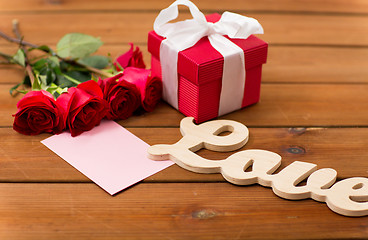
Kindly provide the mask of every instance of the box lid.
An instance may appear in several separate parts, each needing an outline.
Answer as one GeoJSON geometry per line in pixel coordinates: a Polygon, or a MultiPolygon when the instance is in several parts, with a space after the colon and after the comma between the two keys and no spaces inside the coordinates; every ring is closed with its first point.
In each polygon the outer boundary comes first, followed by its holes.
{"type": "MultiPolygon", "coordinates": [[[[204,84],[210,81],[217,80],[222,78],[223,64],[223,56],[216,50],[212,47],[207,37],[203,37],[192,47],[178,53],[178,73],[195,84],[199,85],[204,84]]],[[[230,40],[244,50],[245,58],[245,66],[247,70],[258,65],[266,63],[268,44],[255,36],[252,35],[246,39],[231,39],[226,36],[230,40]]],[[[160,53],[159,55],[161,41],[165,38],[158,35],[153,31],[150,31],[148,37],[148,51],[159,60],[160,53]]],[[[212,22],[218,21],[222,16],[216,13],[206,16],[207,21],[212,22]]]]}

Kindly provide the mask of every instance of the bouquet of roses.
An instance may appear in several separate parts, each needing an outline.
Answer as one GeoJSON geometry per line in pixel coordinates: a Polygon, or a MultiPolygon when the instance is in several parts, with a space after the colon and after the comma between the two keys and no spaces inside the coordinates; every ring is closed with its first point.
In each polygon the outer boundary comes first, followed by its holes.
{"type": "Polygon", "coordinates": [[[146,69],[140,49],[132,44],[130,50],[118,57],[113,61],[108,57],[97,55],[93,55],[103,43],[98,38],[80,33],[73,33],[65,35],[58,43],[55,51],[47,46],[39,46],[23,41],[15,24],[14,31],[18,38],[13,38],[1,32],[0,35],[9,41],[17,43],[20,47],[15,55],[0,53],[0,57],[5,59],[6,63],[19,65],[25,68],[26,75],[22,83],[16,85],[10,91],[11,95],[17,92],[25,93],[24,97],[17,103],[18,110],[14,115],[13,129],[20,133],[30,135],[36,135],[44,132],[58,134],[65,130],[69,130],[72,136],[76,136],[97,126],[103,118],[114,120],[126,119],[139,109],[150,112],[154,109],[162,95],[162,84],[160,79],[151,76],[151,71],[146,69]],[[36,50],[41,51],[44,55],[29,56],[36,50]],[[21,86],[31,87],[30,91],[20,89],[21,86]]]}

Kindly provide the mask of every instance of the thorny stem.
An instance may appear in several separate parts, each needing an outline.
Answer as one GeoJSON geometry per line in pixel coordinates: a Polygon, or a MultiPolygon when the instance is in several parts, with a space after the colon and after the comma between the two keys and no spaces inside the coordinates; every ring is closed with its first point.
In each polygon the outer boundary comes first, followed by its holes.
{"type": "MultiPolygon", "coordinates": [[[[19,21],[16,19],[14,19],[12,23],[13,27],[13,31],[17,38],[18,38],[22,43],[23,39],[20,33],[19,28],[19,21]]],[[[24,50],[26,59],[26,62],[28,62],[28,58],[27,53],[28,52],[24,45],[20,44],[21,48],[24,50]]]]}
{"type": "Polygon", "coordinates": [[[31,66],[28,64],[27,63],[25,68],[28,75],[30,79],[31,83],[32,86],[33,84],[35,80],[35,79],[31,66]]]}
{"type": "Polygon", "coordinates": [[[28,52],[24,45],[22,45],[23,40],[19,30],[19,23],[17,19],[14,19],[13,22],[13,31],[16,36],[20,41],[20,45],[24,52],[25,58],[26,67],[25,68],[28,75],[30,79],[31,83],[32,86],[35,80],[35,77],[33,73],[32,68],[29,63],[28,52]]]}
{"type": "Polygon", "coordinates": [[[4,53],[0,52],[0,56],[4,58],[9,62],[7,63],[11,63],[12,58],[13,57],[9,55],[4,53]]]}
{"type": "Polygon", "coordinates": [[[26,46],[33,47],[33,48],[37,48],[38,46],[28,42],[15,38],[13,38],[0,31],[0,37],[1,37],[7,40],[7,41],[19,44],[26,46]]]}
{"type": "Polygon", "coordinates": [[[19,23],[17,19],[15,19],[12,21],[13,31],[14,33],[19,40],[22,40],[22,37],[19,30],[19,23]]]}
{"type": "MultiPolygon", "coordinates": [[[[10,42],[16,43],[23,47],[27,46],[30,47],[38,49],[49,54],[51,54],[59,58],[60,60],[85,68],[90,71],[101,76],[106,77],[110,77],[114,75],[105,72],[99,69],[88,66],[71,59],[66,59],[54,53],[47,49],[40,49],[38,45],[22,40],[24,39],[19,38],[19,39],[11,37],[4,33],[0,31],[0,36],[10,42]]],[[[19,23],[16,19],[13,22],[13,29],[14,33],[19,34],[19,32],[18,27],[19,23]]],[[[2,56],[1,53],[0,56],[2,56]]]]}

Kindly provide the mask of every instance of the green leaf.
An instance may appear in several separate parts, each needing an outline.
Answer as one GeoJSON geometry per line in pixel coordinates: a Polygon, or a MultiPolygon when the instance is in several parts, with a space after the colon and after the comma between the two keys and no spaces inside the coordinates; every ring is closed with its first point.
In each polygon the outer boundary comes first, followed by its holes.
{"type": "Polygon", "coordinates": [[[39,46],[35,48],[34,47],[28,48],[28,51],[39,50],[40,50],[47,53],[54,54],[54,52],[49,46],[45,45],[40,45],[42,46],[39,46]]]}
{"type": "Polygon", "coordinates": [[[53,51],[49,46],[45,45],[40,45],[42,46],[37,47],[37,49],[47,52],[53,53],[53,51]]]}
{"type": "Polygon", "coordinates": [[[23,85],[31,87],[31,81],[29,76],[27,74],[24,78],[22,85],[23,83],[23,85]]]}
{"type": "Polygon", "coordinates": [[[88,56],[79,60],[78,61],[78,62],[91,67],[99,69],[103,69],[108,66],[109,62],[110,61],[108,57],[103,56],[99,55],[95,55],[91,56],[88,56]]]}
{"type": "Polygon", "coordinates": [[[59,86],[53,83],[51,85],[44,88],[44,90],[52,94],[53,95],[55,100],[56,100],[58,96],[59,96],[63,93],[68,91],[68,88],[62,88],[59,86]]]}
{"type": "Polygon", "coordinates": [[[61,87],[73,87],[78,85],[79,83],[91,80],[91,75],[88,73],[76,71],[70,71],[66,73],[61,75],[57,75],[57,79],[54,83],[61,87]]]}
{"type": "Polygon", "coordinates": [[[61,74],[61,72],[60,63],[58,58],[54,56],[52,56],[48,58],[49,60],[50,67],[51,67],[53,71],[56,75],[61,74]]]}
{"type": "Polygon", "coordinates": [[[83,58],[97,51],[99,47],[103,44],[101,40],[92,36],[80,33],[69,33],[64,36],[57,44],[57,50],[56,50],[58,55],[64,58],[68,58],[77,59],[83,58]]]}
{"type": "Polygon", "coordinates": [[[18,90],[16,89],[23,83],[18,83],[20,84],[17,84],[14,86],[9,90],[11,96],[12,94],[13,96],[13,92],[18,90]]]}
{"type": "Polygon", "coordinates": [[[38,72],[42,72],[43,68],[45,68],[45,67],[47,60],[45,59],[41,59],[39,60],[32,65],[33,70],[38,72]]]}
{"type": "Polygon", "coordinates": [[[58,58],[55,56],[50,56],[48,59],[50,63],[52,63],[53,66],[57,66],[60,67],[60,63],[58,58]]]}
{"type": "MultiPolygon", "coordinates": [[[[41,85],[42,86],[47,86],[47,75],[39,75],[38,77],[40,81],[40,88],[42,89],[41,85]]],[[[36,83],[36,80],[35,81],[36,83]]]]}
{"type": "Polygon", "coordinates": [[[58,87],[56,86],[49,86],[45,88],[46,91],[52,94],[54,94],[58,87]]]}
{"type": "Polygon", "coordinates": [[[39,81],[40,81],[39,78],[39,77],[37,74],[32,85],[32,90],[41,90],[41,85],[39,81]]]}
{"type": "Polygon", "coordinates": [[[66,74],[71,77],[75,79],[81,83],[81,82],[85,82],[86,81],[91,80],[91,74],[88,72],[72,71],[68,72],[66,74]]]}
{"type": "Polygon", "coordinates": [[[9,90],[11,96],[12,94],[13,96],[14,91],[18,93],[22,93],[25,94],[29,91],[25,90],[19,90],[18,87],[22,85],[27,86],[31,86],[31,82],[29,77],[30,76],[26,75],[21,83],[17,84],[14,86],[9,90]]]}
{"type": "Polygon", "coordinates": [[[99,78],[97,76],[93,75],[91,76],[91,80],[95,80],[93,81],[98,82],[99,78]]]}
{"type": "Polygon", "coordinates": [[[52,83],[56,80],[56,76],[55,72],[51,69],[48,69],[46,73],[46,85],[50,85],[52,83]]]}
{"type": "Polygon", "coordinates": [[[56,84],[61,87],[74,87],[78,85],[78,84],[71,81],[69,79],[63,75],[57,75],[57,80],[55,81],[55,85],[56,84]]]}
{"type": "Polygon", "coordinates": [[[38,74],[43,85],[47,86],[56,81],[57,75],[61,74],[60,66],[58,58],[54,56],[52,56],[45,59],[41,59],[32,65],[34,72],[38,74]]]}
{"type": "Polygon", "coordinates": [[[22,49],[18,49],[17,53],[13,56],[13,60],[18,64],[24,67],[25,67],[25,55],[22,49]]]}

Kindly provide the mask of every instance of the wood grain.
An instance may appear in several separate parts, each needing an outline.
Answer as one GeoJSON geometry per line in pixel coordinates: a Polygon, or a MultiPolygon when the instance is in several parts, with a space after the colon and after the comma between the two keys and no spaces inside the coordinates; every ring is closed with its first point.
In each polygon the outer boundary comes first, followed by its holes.
{"type": "Polygon", "coordinates": [[[27,239],[91,239],[123,239],[244,239],[254,238],[261,239],[312,239],[331,238],[362,239],[366,237],[367,222],[365,218],[348,218],[340,216],[330,211],[325,204],[307,200],[299,201],[288,201],[274,196],[271,190],[258,186],[237,187],[226,183],[200,183],[186,184],[175,183],[171,184],[140,184],[113,197],[110,196],[93,184],[0,184],[0,237],[4,239],[24,239],[25,233],[27,239]],[[333,228],[337,231],[328,231],[333,228]]]}
{"type": "MultiPolygon", "coordinates": [[[[309,13],[311,12],[322,13],[350,13],[361,14],[368,13],[368,5],[366,1],[362,0],[351,1],[337,0],[332,1],[308,0],[292,1],[294,0],[278,0],[280,1],[264,0],[255,1],[247,0],[234,0],[222,1],[204,0],[198,1],[193,2],[201,9],[205,11],[218,11],[219,9],[243,11],[267,11],[309,13]]],[[[113,11],[158,11],[170,5],[174,1],[170,0],[153,0],[149,1],[139,0],[127,0],[123,1],[113,0],[107,0],[103,1],[95,0],[46,0],[42,1],[38,0],[26,0],[28,1],[16,0],[10,1],[2,0],[0,3],[0,12],[9,13],[29,11],[27,12],[54,11],[104,11],[108,10],[113,11]]]]}
{"type": "MultiPolygon", "coordinates": [[[[92,14],[84,13],[76,14],[72,13],[40,14],[28,14],[0,15],[0,29],[9,34],[11,33],[11,25],[12,19],[16,18],[20,21],[22,34],[25,36],[25,40],[38,44],[54,44],[65,34],[71,32],[81,32],[96,36],[100,36],[102,41],[106,43],[126,43],[130,42],[139,43],[145,43],[147,38],[148,31],[152,30],[154,20],[158,13],[151,13],[141,12],[133,13],[129,12],[123,13],[105,13],[97,12],[92,14]],[[39,24],[45,19],[52,24],[39,24]]],[[[368,46],[368,16],[301,15],[273,14],[255,13],[248,15],[259,20],[265,30],[265,34],[261,38],[271,44],[324,45],[338,45],[349,46],[356,45],[366,47],[368,46]]],[[[0,44],[4,44],[6,41],[1,39],[0,44]]],[[[183,16],[189,17],[188,13],[183,13],[183,16]]]]}
{"type": "MultiPolygon", "coordinates": [[[[223,116],[219,118],[238,121],[250,126],[367,126],[368,120],[368,112],[363,110],[367,108],[368,100],[368,85],[362,84],[263,84],[261,92],[261,99],[259,103],[223,116]]],[[[121,122],[125,126],[179,126],[179,122],[184,116],[166,103],[161,102],[153,112],[135,116],[121,122]]],[[[10,97],[8,90],[12,85],[4,84],[0,86],[0,126],[11,126],[13,121],[12,114],[16,113],[16,103],[20,99],[20,95],[15,98],[10,97]]]]}
{"type": "Polygon", "coordinates": [[[220,173],[226,181],[235,185],[244,186],[256,184],[271,188],[276,195],[282,198],[293,200],[312,199],[319,202],[325,202],[332,211],[345,216],[355,217],[368,215],[368,204],[359,201],[367,201],[368,188],[361,189],[368,183],[368,178],[357,177],[345,179],[336,183],[337,173],[333,168],[318,169],[317,164],[299,161],[295,161],[283,169],[277,174],[273,174],[280,166],[283,158],[277,153],[261,149],[248,149],[237,152],[222,160],[214,160],[200,156],[194,152],[204,148],[211,151],[222,152],[228,152],[238,150],[247,143],[249,136],[249,131],[246,126],[238,122],[230,120],[215,120],[195,125],[193,116],[181,119],[180,125],[181,139],[174,144],[156,144],[148,147],[148,158],[154,160],[171,160],[179,166],[189,171],[204,174],[220,173]],[[307,182],[305,186],[296,186],[304,180],[307,182]],[[218,135],[224,132],[231,132],[227,135],[218,135]],[[253,169],[247,173],[248,167],[253,169]]]}
{"type": "MultiPolygon", "coordinates": [[[[263,83],[368,83],[368,49],[366,48],[347,48],[307,46],[283,46],[269,45],[267,64],[263,65],[262,80],[263,83]]],[[[23,72],[20,68],[0,65],[0,76],[8,76],[0,78],[0,83],[10,83],[15,84],[23,80],[23,72]]],[[[119,55],[125,52],[129,49],[129,44],[104,44],[97,53],[104,55],[111,54],[113,60],[119,55]]],[[[146,44],[138,45],[143,52],[144,60],[148,68],[150,67],[150,54],[148,53],[146,44]]],[[[0,52],[5,52],[13,55],[16,51],[16,46],[0,46],[0,52]]]]}
{"type": "MultiPolygon", "coordinates": [[[[239,121],[249,126],[367,126],[368,114],[361,109],[366,109],[368,99],[366,93],[368,86],[364,84],[280,84],[262,84],[261,99],[259,103],[220,117],[220,119],[226,119],[239,121]]],[[[128,119],[122,122],[126,126],[143,126],[149,118],[149,125],[156,126],[164,124],[170,126],[177,126],[183,115],[177,112],[168,105],[164,104],[158,107],[156,111],[146,115],[142,119],[139,115],[128,119]],[[165,116],[160,120],[159,116],[165,116]]]]}
{"type": "Polygon", "coordinates": [[[356,83],[368,83],[368,76],[368,49],[364,48],[343,48],[333,47],[329,48],[323,47],[279,46],[269,45],[267,64],[263,65],[262,80],[263,83],[345,83],[349,84],[356,83]]]}
{"type": "MultiPolygon", "coordinates": [[[[358,176],[363,177],[368,177],[368,153],[365,148],[368,144],[368,128],[362,128],[250,128],[250,138],[248,143],[239,150],[252,149],[262,149],[275,152],[282,156],[282,163],[280,170],[294,161],[301,161],[317,164],[319,168],[334,168],[338,173],[338,178],[341,179],[358,176]]],[[[87,178],[39,142],[51,135],[45,134],[37,136],[26,136],[19,134],[8,128],[0,128],[0,182],[90,182],[87,178]]],[[[145,182],[195,182],[224,181],[220,174],[196,174],[182,169],[175,165],[148,178],[145,182]]],[[[127,128],[134,134],[150,145],[159,144],[172,144],[179,140],[181,136],[178,128],[127,128]]],[[[234,152],[222,153],[203,150],[198,151],[199,155],[209,159],[219,160],[224,159],[234,152]]]]}
{"type": "MultiPolygon", "coordinates": [[[[349,218],[340,216],[330,211],[326,205],[312,200],[289,201],[276,197],[269,188],[257,186],[238,187],[225,182],[219,174],[197,174],[186,171],[175,165],[112,197],[40,143],[48,134],[30,137],[18,134],[11,129],[17,101],[22,97],[11,98],[8,93],[9,88],[22,79],[23,72],[0,64],[0,239],[189,239],[367,239],[367,218],[349,218]]],[[[238,0],[220,1],[202,0],[194,2],[206,13],[232,11],[257,18],[265,29],[265,35],[260,37],[270,43],[268,63],[263,68],[261,99],[260,103],[220,118],[239,121],[250,127],[250,140],[243,149],[264,149],[278,153],[283,157],[280,169],[295,161],[316,163],[319,168],[330,167],[337,170],[339,179],[357,176],[368,177],[367,144],[368,140],[368,77],[368,2],[364,0],[347,1],[343,0],[258,0],[238,0]]],[[[159,10],[169,5],[171,0],[134,1],[100,0],[0,0],[0,30],[12,35],[11,22],[14,18],[20,19],[20,28],[26,40],[39,44],[55,45],[59,38],[68,32],[82,32],[101,37],[105,43],[100,52],[104,54],[111,52],[113,56],[127,50],[130,41],[143,47],[145,60],[149,63],[149,55],[146,50],[147,35],[159,10]]],[[[162,101],[155,111],[118,122],[149,144],[174,143],[180,138],[179,122],[184,116],[162,101]]],[[[201,149],[198,154],[209,159],[224,159],[232,153],[216,153],[201,149]]],[[[0,38],[0,50],[11,54],[15,47],[0,38]]],[[[188,11],[184,10],[183,15],[188,17],[188,11]]]]}

